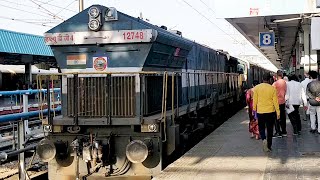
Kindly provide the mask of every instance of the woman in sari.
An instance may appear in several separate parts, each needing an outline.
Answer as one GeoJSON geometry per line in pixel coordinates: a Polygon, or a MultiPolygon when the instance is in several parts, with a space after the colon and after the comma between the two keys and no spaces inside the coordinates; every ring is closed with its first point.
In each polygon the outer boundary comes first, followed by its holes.
{"type": "Polygon", "coordinates": [[[253,93],[254,93],[253,89],[257,84],[258,86],[258,81],[254,80],[253,83],[253,88],[249,89],[246,93],[246,100],[248,107],[248,112],[250,121],[249,124],[249,131],[251,134],[251,138],[254,138],[259,139],[259,130],[258,123],[257,114],[254,110],[253,112],[253,93]]]}

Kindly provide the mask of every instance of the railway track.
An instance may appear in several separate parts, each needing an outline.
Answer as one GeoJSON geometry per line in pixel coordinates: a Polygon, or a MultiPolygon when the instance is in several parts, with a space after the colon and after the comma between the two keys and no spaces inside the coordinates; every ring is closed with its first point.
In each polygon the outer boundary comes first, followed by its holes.
{"type": "MultiPolygon", "coordinates": [[[[30,156],[26,158],[26,164],[28,176],[31,179],[42,179],[40,180],[47,179],[47,164],[40,161],[39,157],[35,156],[36,157],[30,156]],[[31,165],[30,163],[31,161],[31,165]]],[[[18,167],[18,162],[17,160],[13,160],[11,161],[6,163],[0,164],[0,180],[14,180],[18,179],[18,172],[17,165],[18,167]]]]}
{"type": "MultiPolygon", "coordinates": [[[[0,126],[0,152],[10,153],[16,151],[18,146],[18,142],[17,137],[18,134],[17,129],[17,123],[2,123],[0,126]]],[[[41,161],[33,149],[30,151],[25,153],[26,161],[25,159],[28,175],[30,179],[47,179],[47,164],[41,161]]],[[[27,131],[25,147],[29,147],[34,146],[44,137],[42,126],[42,121],[37,117],[33,118],[30,118],[28,122],[29,131],[27,131]]],[[[9,179],[18,179],[18,156],[15,155],[10,157],[6,160],[2,162],[0,160],[0,180],[4,179],[8,180],[9,179]]]]}
{"type": "MultiPolygon", "coordinates": [[[[0,142],[0,152],[4,152],[3,151],[7,152],[13,150],[15,150],[15,147],[17,147],[17,125],[16,123],[12,123],[10,124],[3,124],[0,128],[1,133],[0,142]]],[[[38,119],[40,118],[30,118],[29,122],[28,123],[29,130],[27,132],[26,138],[27,144],[25,145],[36,142],[42,139],[43,137],[42,124],[41,120],[38,119]]]]}
{"type": "MultiPolygon", "coordinates": [[[[15,151],[17,146],[18,146],[17,142],[17,123],[7,123],[0,126],[1,135],[0,142],[0,152],[10,153],[15,151]]],[[[32,154],[36,151],[33,151],[25,153],[26,161],[26,166],[28,170],[28,176],[32,179],[37,179],[37,177],[42,177],[46,175],[47,169],[46,164],[42,163],[35,153],[35,155],[32,154]],[[32,162],[30,165],[30,160],[32,162]]],[[[26,142],[25,147],[35,146],[44,136],[42,128],[42,121],[37,118],[30,118],[28,124],[29,130],[26,136],[26,142]]],[[[5,179],[18,179],[18,163],[17,156],[13,156],[2,162],[0,162],[0,180],[5,179]]],[[[42,179],[44,178],[39,178],[42,179]]]]}

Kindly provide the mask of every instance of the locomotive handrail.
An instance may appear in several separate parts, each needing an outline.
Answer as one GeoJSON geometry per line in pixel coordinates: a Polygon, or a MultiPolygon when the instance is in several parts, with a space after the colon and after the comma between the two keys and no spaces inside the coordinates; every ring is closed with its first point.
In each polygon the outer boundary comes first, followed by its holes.
{"type": "MultiPolygon", "coordinates": [[[[160,72],[152,71],[141,71],[139,72],[72,72],[64,73],[50,74],[51,73],[38,74],[37,76],[53,76],[70,75],[97,75],[120,74],[156,74],[164,74],[164,72],[158,71],[160,72]]],[[[239,75],[239,73],[235,73],[217,72],[190,72],[172,71],[166,71],[168,75],[169,74],[174,74],[172,73],[179,74],[187,73],[192,74],[226,74],[235,75],[239,75]]]]}
{"type": "MultiPolygon", "coordinates": [[[[199,101],[204,98],[209,99],[207,98],[212,96],[207,92],[215,91],[224,97],[229,96],[234,87],[232,77],[240,75],[237,73],[215,72],[205,71],[197,72],[196,70],[193,72],[189,71],[185,72],[177,71],[169,71],[160,72],[152,71],[130,72],[79,72],[52,74],[39,74],[37,79],[40,84],[44,79],[51,82],[57,79],[61,79],[61,76],[66,75],[62,78],[68,78],[65,85],[69,86],[69,78],[73,79],[90,78],[102,77],[104,78],[113,75],[117,78],[118,77],[128,76],[136,79],[142,76],[148,77],[153,76],[164,78],[163,82],[162,107],[162,111],[159,106],[159,110],[162,118],[158,117],[162,122],[167,123],[167,114],[169,109],[173,111],[170,115],[172,120],[177,116],[179,108],[179,99],[178,94],[179,88],[175,89],[175,84],[180,83],[177,79],[184,75],[187,80],[185,88],[188,88],[187,92],[187,105],[188,103],[187,111],[191,110],[190,107],[192,102],[197,102],[196,109],[200,107],[199,101]],[[171,103],[168,97],[168,86],[170,89],[170,84],[167,83],[171,78],[171,103]],[[219,84],[214,91],[212,88],[214,83],[219,84]],[[168,99],[171,104],[171,107],[166,107],[168,106],[168,99]],[[103,76],[95,76],[93,74],[100,75],[105,75],[103,76]],[[82,77],[81,74],[88,74],[82,77]],[[86,76],[88,75],[92,75],[94,76],[86,76]]],[[[124,101],[131,98],[130,103],[131,109],[128,113],[116,110],[109,109],[102,112],[94,112],[88,115],[96,117],[101,115],[108,117],[108,121],[111,121],[111,114],[115,117],[134,118],[132,117],[138,118],[138,113],[140,116],[149,115],[145,108],[138,109],[131,108],[136,104],[135,97],[131,97],[131,91],[128,90],[128,96],[124,97],[124,101]],[[147,114],[143,114],[145,110],[147,114]]],[[[82,112],[86,113],[90,107],[83,103],[82,109],[79,109],[78,105],[75,101],[71,100],[73,104],[68,105],[66,114],[71,117],[74,117],[74,123],[77,124],[77,116],[83,116],[82,112]],[[78,109],[79,112],[70,112],[78,109]]],[[[105,107],[111,108],[113,103],[120,107],[124,106],[123,103],[128,104],[120,99],[113,99],[104,101],[109,104],[105,107]]],[[[70,95],[75,97],[78,87],[74,87],[75,93],[70,95]]],[[[120,90],[118,86],[112,86],[115,88],[111,91],[120,90]]],[[[116,84],[121,79],[114,79],[116,84]]],[[[91,79],[83,79],[84,82],[91,79]]],[[[83,83],[80,88],[84,88],[83,83]]],[[[86,97],[78,97],[81,99],[86,97]]],[[[161,94],[158,95],[161,99],[161,94]]],[[[133,91],[137,91],[134,88],[133,91]]],[[[95,102],[97,100],[91,100],[95,102]]],[[[207,104],[207,100],[204,103],[207,104]]],[[[170,122],[173,124],[176,122],[170,122]]]]}
{"type": "MultiPolygon", "coordinates": [[[[175,116],[174,105],[174,99],[175,101],[174,94],[175,96],[174,89],[174,84],[175,80],[174,82],[175,76],[175,74],[172,74],[172,86],[171,84],[172,88],[171,90],[172,94],[171,96],[172,98],[171,97],[172,101],[171,104],[172,108],[171,106],[172,110],[172,120],[173,124],[175,124],[174,120],[175,116]]],[[[178,86],[177,87],[178,89],[178,86]]]]}
{"type": "Polygon", "coordinates": [[[162,107],[161,120],[163,120],[164,126],[164,140],[162,140],[162,142],[166,142],[167,138],[166,129],[166,113],[167,109],[166,111],[167,99],[167,90],[168,76],[167,72],[164,72],[163,81],[163,92],[162,103],[162,107]]]}

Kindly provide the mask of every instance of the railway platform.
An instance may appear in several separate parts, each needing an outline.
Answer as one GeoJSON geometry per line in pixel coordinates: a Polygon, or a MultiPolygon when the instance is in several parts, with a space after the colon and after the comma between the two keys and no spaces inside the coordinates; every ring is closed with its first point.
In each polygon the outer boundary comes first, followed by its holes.
{"type": "Polygon", "coordinates": [[[248,130],[248,114],[244,108],[223,124],[177,160],[164,169],[162,173],[154,177],[153,180],[176,180],[180,179],[187,180],[209,180],[213,179],[222,180],[239,180],[237,179],[252,180],[283,180],[306,179],[311,180],[320,179],[320,134],[312,134],[308,131],[310,126],[307,121],[302,121],[302,134],[298,136],[294,136],[292,132],[292,127],[287,118],[287,129],[288,133],[287,137],[277,138],[273,138],[272,152],[268,153],[263,152],[262,147],[262,140],[251,139],[248,130]]]}

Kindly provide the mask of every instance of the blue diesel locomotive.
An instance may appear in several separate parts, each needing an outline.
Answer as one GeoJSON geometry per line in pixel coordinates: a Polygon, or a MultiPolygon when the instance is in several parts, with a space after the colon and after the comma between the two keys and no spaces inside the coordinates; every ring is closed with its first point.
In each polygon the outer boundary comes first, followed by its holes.
{"type": "MultiPolygon", "coordinates": [[[[131,175],[151,175],[159,173],[162,169],[165,158],[174,152],[189,139],[192,134],[205,128],[215,119],[209,118],[218,113],[220,109],[232,104],[241,104],[244,100],[244,91],[252,82],[253,78],[266,71],[259,67],[240,60],[223,51],[215,50],[182,37],[182,33],[178,31],[168,31],[165,26],[158,27],[138,18],[131,17],[112,8],[97,5],[93,5],[45,33],[45,43],[51,46],[61,72],[59,76],[61,83],[62,115],[54,117],[48,116],[43,126],[47,135],[37,148],[38,154],[42,160],[48,162],[49,179],[69,179],[93,177],[99,178],[108,176],[131,175]]],[[[50,75],[46,79],[54,77],[50,75]]]]}

